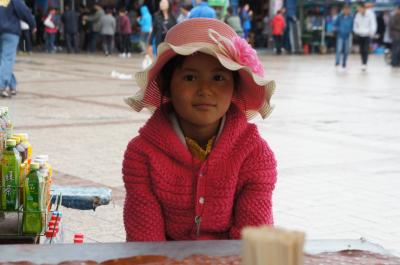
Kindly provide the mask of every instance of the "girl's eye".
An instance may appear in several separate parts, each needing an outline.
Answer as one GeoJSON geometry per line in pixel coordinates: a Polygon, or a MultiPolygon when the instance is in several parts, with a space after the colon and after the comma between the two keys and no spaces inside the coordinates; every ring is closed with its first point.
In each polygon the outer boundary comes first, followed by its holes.
{"type": "Polygon", "coordinates": [[[195,81],[196,79],[196,77],[194,75],[190,74],[186,75],[182,78],[186,81],[195,81]]]}
{"type": "Polygon", "coordinates": [[[225,80],[224,76],[220,75],[216,75],[213,77],[214,81],[224,81],[225,80]]]}

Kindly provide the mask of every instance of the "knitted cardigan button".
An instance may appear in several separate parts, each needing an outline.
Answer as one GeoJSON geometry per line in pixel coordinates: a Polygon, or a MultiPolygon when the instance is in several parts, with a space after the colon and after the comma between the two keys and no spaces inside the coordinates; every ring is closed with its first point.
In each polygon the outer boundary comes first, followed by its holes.
{"type": "Polygon", "coordinates": [[[205,200],[205,198],[204,197],[200,197],[199,199],[199,203],[202,204],[204,204],[205,200]]]}

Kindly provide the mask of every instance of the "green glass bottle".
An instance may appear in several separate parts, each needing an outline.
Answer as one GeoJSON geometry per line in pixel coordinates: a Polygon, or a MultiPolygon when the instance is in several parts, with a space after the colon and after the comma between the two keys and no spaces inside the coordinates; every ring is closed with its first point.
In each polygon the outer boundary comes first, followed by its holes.
{"type": "Polygon", "coordinates": [[[43,223],[42,220],[43,217],[42,212],[43,208],[42,205],[41,196],[42,196],[40,187],[42,186],[43,178],[39,172],[40,166],[38,163],[32,163],[30,167],[30,171],[25,180],[24,187],[24,201],[23,206],[24,210],[23,217],[23,234],[38,234],[42,232],[43,223]]]}
{"type": "Polygon", "coordinates": [[[2,163],[2,187],[1,198],[2,196],[1,205],[2,210],[17,210],[21,201],[19,201],[20,173],[21,157],[19,153],[15,148],[16,144],[15,140],[10,139],[6,141],[6,149],[3,154],[2,163]]]}

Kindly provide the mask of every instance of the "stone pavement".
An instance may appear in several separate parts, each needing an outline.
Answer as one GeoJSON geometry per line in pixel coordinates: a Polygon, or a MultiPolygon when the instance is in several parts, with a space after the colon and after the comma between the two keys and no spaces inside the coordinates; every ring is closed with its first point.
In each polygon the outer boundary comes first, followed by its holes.
{"type": "MultiPolygon", "coordinates": [[[[268,76],[276,80],[277,89],[272,101],[276,109],[266,121],[255,119],[261,133],[275,151],[279,166],[278,181],[274,195],[275,224],[288,228],[304,230],[311,239],[335,238],[354,239],[363,237],[388,249],[400,252],[400,85],[400,70],[394,70],[384,64],[382,57],[372,57],[367,73],[360,72],[359,56],[351,55],[349,62],[350,69],[346,72],[334,70],[333,56],[283,56],[261,55],[268,76]]],[[[125,236],[122,218],[124,190],[121,174],[121,164],[124,150],[128,142],[149,117],[149,112],[135,113],[123,104],[123,98],[133,94],[137,89],[134,80],[121,80],[112,78],[110,74],[114,70],[126,74],[131,74],[140,69],[142,56],[135,56],[130,59],[83,55],[55,55],[35,54],[31,56],[19,56],[15,71],[19,81],[18,94],[15,98],[1,100],[0,105],[9,106],[15,125],[16,131],[29,133],[34,154],[48,154],[55,171],[54,183],[111,187],[114,199],[110,205],[100,207],[95,211],[81,211],[62,208],[66,227],[66,242],[71,242],[73,233],[80,232],[85,233],[85,242],[107,242],[124,241],[125,236]]]]}

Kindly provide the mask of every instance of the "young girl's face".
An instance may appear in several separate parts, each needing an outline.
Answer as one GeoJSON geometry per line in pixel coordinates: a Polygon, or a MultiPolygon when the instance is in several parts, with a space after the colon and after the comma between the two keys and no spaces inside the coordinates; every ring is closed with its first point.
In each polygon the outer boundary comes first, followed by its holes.
{"type": "Polygon", "coordinates": [[[234,87],[234,80],[232,71],[225,68],[221,65],[217,59],[209,55],[201,53],[196,53],[185,58],[182,65],[174,70],[171,81],[170,90],[170,94],[172,103],[176,112],[180,118],[181,126],[194,126],[200,129],[205,129],[206,127],[217,128],[220,120],[227,111],[231,103],[234,87]]]}

